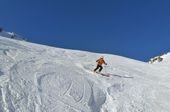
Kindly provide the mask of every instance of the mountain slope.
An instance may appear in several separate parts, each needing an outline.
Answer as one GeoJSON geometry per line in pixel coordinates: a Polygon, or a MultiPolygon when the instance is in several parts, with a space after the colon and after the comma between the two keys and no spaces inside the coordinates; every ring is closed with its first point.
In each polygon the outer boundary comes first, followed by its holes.
{"type": "Polygon", "coordinates": [[[71,50],[49,47],[41,45],[0,37],[0,112],[169,112],[170,110],[170,75],[170,71],[167,67],[168,63],[164,64],[154,64],[154,65],[114,55],[93,53],[81,51],[71,50]],[[110,77],[105,77],[98,74],[94,74],[92,71],[96,65],[95,60],[102,55],[105,57],[108,64],[108,66],[104,66],[103,73],[110,74],[110,77]]]}

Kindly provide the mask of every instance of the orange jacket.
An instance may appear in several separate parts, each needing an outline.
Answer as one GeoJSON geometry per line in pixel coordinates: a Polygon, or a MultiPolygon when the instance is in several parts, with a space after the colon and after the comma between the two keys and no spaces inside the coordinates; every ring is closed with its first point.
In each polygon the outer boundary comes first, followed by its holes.
{"type": "Polygon", "coordinates": [[[103,58],[99,58],[101,59],[96,60],[97,64],[99,65],[106,64],[106,63],[103,58]]]}

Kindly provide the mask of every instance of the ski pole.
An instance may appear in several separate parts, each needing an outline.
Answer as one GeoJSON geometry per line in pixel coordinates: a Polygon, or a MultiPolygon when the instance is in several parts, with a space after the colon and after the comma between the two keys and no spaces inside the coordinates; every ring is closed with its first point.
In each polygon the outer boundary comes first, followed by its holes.
{"type": "Polygon", "coordinates": [[[105,73],[107,73],[107,69],[106,71],[107,68],[107,65],[104,65],[105,73]]]}

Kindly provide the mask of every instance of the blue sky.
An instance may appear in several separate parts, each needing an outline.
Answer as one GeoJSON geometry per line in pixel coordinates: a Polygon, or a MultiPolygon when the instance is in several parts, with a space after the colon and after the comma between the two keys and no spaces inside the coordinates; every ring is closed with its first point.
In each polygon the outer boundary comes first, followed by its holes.
{"type": "Polygon", "coordinates": [[[95,52],[107,53],[119,55],[139,60],[146,61],[151,57],[161,54],[165,52],[170,52],[170,0],[1,0],[0,7],[0,26],[4,28],[7,31],[15,32],[26,37],[29,41],[42,44],[59,47],[73,49],[85,50],[95,52]]]}

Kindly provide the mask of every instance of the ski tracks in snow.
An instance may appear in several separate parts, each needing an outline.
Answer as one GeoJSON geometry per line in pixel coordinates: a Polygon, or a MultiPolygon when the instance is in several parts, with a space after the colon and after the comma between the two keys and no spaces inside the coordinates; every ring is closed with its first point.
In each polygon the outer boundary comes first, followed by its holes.
{"type": "Polygon", "coordinates": [[[84,107],[80,107],[81,102],[84,96],[84,86],[83,88],[83,92],[79,98],[79,94],[76,88],[74,87],[79,84],[75,84],[77,80],[73,78],[69,75],[70,73],[63,74],[63,72],[62,70],[64,67],[56,65],[55,63],[50,63],[52,64],[43,64],[41,70],[37,72],[36,77],[36,84],[39,89],[41,93],[42,103],[43,110],[47,112],[51,112],[56,110],[57,109],[61,110],[61,111],[65,110],[65,111],[69,109],[70,110],[77,112],[81,111],[84,108],[84,112],[88,111],[84,107]],[[72,99],[78,106],[73,103],[70,104],[68,100],[68,99],[72,99]],[[61,102],[63,106],[58,107],[58,106],[55,105],[61,105],[61,102]],[[75,91],[73,90],[76,89],[75,91]],[[59,70],[61,71],[58,71],[59,70]],[[49,71],[51,72],[48,72],[49,71]]]}
{"type": "Polygon", "coordinates": [[[39,107],[40,97],[39,97],[37,92],[36,91],[36,86],[32,86],[34,85],[34,78],[30,78],[30,76],[34,76],[38,68],[38,64],[35,63],[35,60],[31,60],[33,59],[29,60],[23,60],[15,64],[11,67],[9,75],[9,79],[10,81],[6,83],[1,90],[3,98],[4,111],[5,110],[11,112],[19,112],[24,110],[25,111],[31,111],[40,112],[39,107]],[[23,91],[20,90],[22,89],[23,91]]]}
{"type": "Polygon", "coordinates": [[[133,77],[121,75],[114,74],[110,74],[109,73],[110,77],[106,77],[95,73],[91,70],[89,70],[94,68],[91,68],[95,66],[88,64],[85,63],[85,64],[76,63],[75,66],[76,66],[81,69],[79,70],[84,74],[83,72],[87,72],[86,73],[91,75],[91,78],[88,80],[94,81],[97,86],[98,84],[99,88],[102,84],[101,90],[103,91],[105,98],[105,99],[102,105],[99,105],[101,106],[97,108],[99,108],[101,112],[113,112],[118,111],[117,108],[119,108],[117,104],[118,104],[119,97],[123,96],[123,92],[124,92],[126,87],[124,87],[129,85],[126,85],[126,83],[128,80],[132,80],[133,78],[133,77]],[[94,80],[92,79],[95,78],[94,80]]]}

